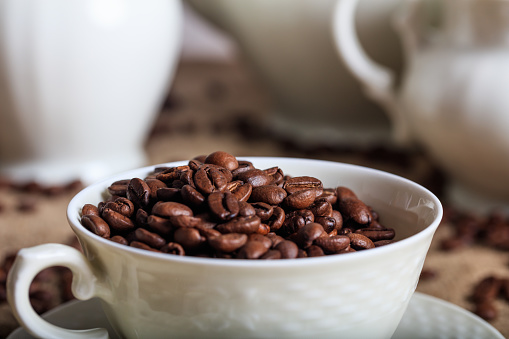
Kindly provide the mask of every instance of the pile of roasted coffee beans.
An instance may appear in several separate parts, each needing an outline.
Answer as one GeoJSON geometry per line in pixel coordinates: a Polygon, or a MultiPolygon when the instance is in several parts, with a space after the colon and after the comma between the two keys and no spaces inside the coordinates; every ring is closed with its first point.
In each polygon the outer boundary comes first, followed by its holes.
{"type": "Polygon", "coordinates": [[[181,255],[221,258],[256,259],[280,259],[310,257],[346,253],[369,249],[391,243],[395,235],[394,229],[381,226],[377,213],[364,203],[347,187],[325,188],[319,179],[309,176],[287,177],[278,166],[265,169],[255,168],[251,162],[238,160],[231,154],[218,151],[205,156],[196,157],[183,166],[157,168],[146,178],[131,178],[112,183],[108,188],[111,198],[96,205],[89,204],[83,205],[81,222],[89,231],[118,243],[152,251],[181,255]]]}
{"type": "Polygon", "coordinates": [[[475,285],[471,298],[475,306],[474,312],[478,315],[487,320],[492,320],[498,317],[498,311],[493,303],[499,296],[509,301],[509,278],[502,278],[494,276],[488,276],[475,285]]]}

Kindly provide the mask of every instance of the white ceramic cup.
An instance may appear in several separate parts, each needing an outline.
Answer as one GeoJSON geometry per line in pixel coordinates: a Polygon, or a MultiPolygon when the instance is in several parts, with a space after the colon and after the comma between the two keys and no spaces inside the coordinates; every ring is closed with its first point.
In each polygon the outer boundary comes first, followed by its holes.
{"type": "Polygon", "coordinates": [[[88,0],[78,1],[56,0],[1,0],[0,5],[0,109],[0,173],[18,181],[36,181],[49,184],[57,184],[79,179],[87,184],[119,172],[147,165],[144,144],[171,83],[180,55],[182,23],[182,5],[180,0],[88,0]]]}
{"type": "MultiPolygon", "coordinates": [[[[73,332],[50,325],[36,315],[29,303],[28,292],[30,281],[42,269],[56,265],[69,267],[74,272],[73,293],[79,299],[100,298],[108,319],[122,338],[200,338],[204,337],[221,338],[338,338],[390,338],[397,327],[415,290],[430,243],[442,217],[442,206],[432,193],[415,183],[400,177],[373,169],[326,161],[285,158],[241,158],[250,161],[258,168],[280,167],[285,173],[293,175],[311,175],[321,179],[326,187],[347,186],[354,190],[362,200],[378,211],[383,224],[396,229],[398,241],[391,245],[354,253],[311,258],[267,261],[183,257],[132,248],[102,238],[90,232],[80,224],[80,212],[83,204],[101,202],[109,185],[115,180],[146,176],[153,168],[144,168],[121,174],[88,187],[76,195],[68,206],[68,219],[84,250],[84,255],[69,246],[49,244],[21,250],[8,276],[8,299],[18,320],[33,335],[48,338],[87,338],[107,335],[99,329],[88,332],[73,332]]],[[[164,165],[170,166],[188,163],[179,162],[164,165]]]]}

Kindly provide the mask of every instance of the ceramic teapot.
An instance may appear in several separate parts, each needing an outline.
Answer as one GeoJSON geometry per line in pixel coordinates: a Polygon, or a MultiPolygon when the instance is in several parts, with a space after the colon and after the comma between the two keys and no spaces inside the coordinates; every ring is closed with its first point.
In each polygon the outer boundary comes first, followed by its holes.
{"type": "MultiPolygon", "coordinates": [[[[188,0],[195,10],[231,35],[239,45],[242,56],[273,101],[270,112],[263,112],[267,128],[299,143],[351,144],[358,146],[390,142],[390,122],[383,110],[364,97],[357,82],[337,57],[331,31],[332,11],[337,0],[259,0],[249,1],[227,0],[188,0]]],[[[389,19],[402,0],[361,0],[355,19],[360,23],[360,39],[376,59],[400,72],[401,54],[398,38],[391,28],[389,19]],[[386,48],[377,48],[381,44],[386,48]]]]}
{"type": "Polygon", "coordinates": [[[396,14],[394,23],[401,39],[406,63],[399,86],[395,87],[395,75],[388,69],[372,61],[363,50],[355,34],[354,17],[357,0],[340,0],[335,8],[333,29],[339,53],[353,74],[363,85],[367,96],[382,106],[391,116],[394,128],[393,137],[402,144],[420,143],[451,177],[450,197],[458,203],[488,198],[494,201],[509,201],[509,105],[508,85],[509,73],[509,20],[506,15],[509,10],[509,1],[499,0],[457,0],[429,1],[411,0],[396,14]],[[427,14],[434,13],[433,22],[427,14]]]}

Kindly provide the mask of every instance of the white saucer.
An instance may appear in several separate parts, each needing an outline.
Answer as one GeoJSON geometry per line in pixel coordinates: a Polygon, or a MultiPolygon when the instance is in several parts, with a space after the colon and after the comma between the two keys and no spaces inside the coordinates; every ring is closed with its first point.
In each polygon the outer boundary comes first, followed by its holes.
{"type": "MultiPolygon", "coordinates": [[[[451,339],[455,338],[500,339],[505,339],[493,326],[474,314],[460,307],[440,299],[416,292],[412,298],[400,324],[392,338],[397,339],[433,339],[444,338],[451,339]]],[[[46,313],[43,317],[56,325],[72,329],[88,329],[101,327],[107,329],[112,339],[118,338],[108,322],[98,299],[93,299],[86,301],[72,301],[62,305],[46,313]]],[[[34,338],[23,329],[19,328],[6,339],[34,338]]]]}

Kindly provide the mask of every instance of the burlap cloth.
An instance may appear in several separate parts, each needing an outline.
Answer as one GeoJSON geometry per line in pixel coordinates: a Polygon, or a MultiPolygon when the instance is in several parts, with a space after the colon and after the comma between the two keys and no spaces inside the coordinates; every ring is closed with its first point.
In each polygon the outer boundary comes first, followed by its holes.
{"type": "MultiPolygon", "coordinates": [[[[199,154],[206,154],[216,150],[224,150],[238,156],[286,156],[309,157],[353,163],[381,169],[398,174],[416,181],[433,189],[440,190],[439,182],[435,169],[428,159],[421,154],[395,156],[374,150],[370,152],[316,145],[305,147],[294,145],[291,140],[280,140],[256,128],[256,122],[269,111],[270,100],[251,72],[240,62],[230,63],[210,63],[182,62],[179,67],[170,97],[163,108],[146,146],[151,164],[187,159],[199,154]]],[[[49,242],[68,243],[73,234],[67,224],[65,212],[66,206],[75,192],[70,192],[50,196],[0,188],[0,260],[21,248],[49,242]],[[24,208],[19,204],[27,199],[36,205],[24,208]]],[[[470,246],[459,250],[446,252],[439,248],[440,241],[452,232],[451,227],[445,222],[438,230],[425,263],[425,269],[435,273],[435,277],[420,281],[416,290],[454,303],[471,311],[474,306],[468,298],[475,283],[487,275],[509,276],[509,253],[482,246],[470,246]]],[[[509,301],[499,300],[495,303],[500,315],[491,323],[507,337],[509,336],[509,301]]],[[[1,302],[0,307],[0,338],[5,337],[18,326],[6,302],[1,302]]],[[[60,300],[55,300],[54,305],[59,304],[60,300]]]]}

